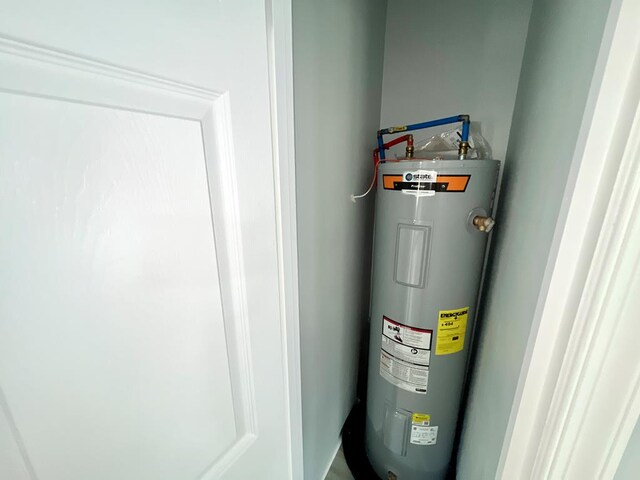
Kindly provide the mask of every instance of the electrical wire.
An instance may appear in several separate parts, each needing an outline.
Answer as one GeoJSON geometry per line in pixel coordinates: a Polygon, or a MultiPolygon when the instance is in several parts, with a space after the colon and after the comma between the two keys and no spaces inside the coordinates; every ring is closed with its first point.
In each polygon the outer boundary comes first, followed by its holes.
{"type": "MultiPolygon", "coordinates": [[[[382,151],[403,142],[407,142],[407,156],[409,157],[413,155],[413,135],[407,134],[394,139],[373,150],[373,157],[374,167],[373,178],[369,187],[363,194],[358,195],[350,194],[351,202],[356,203],[356,200],[366,197],[372,190],[375,186],[377,181],[377,173],[380,162],[381,164],[380,155],[380,151],[382,151]]],[[[388,161],[383,159],[382,161],[388,161]]]]}
{"type": "Polygon", "coordinates": [[[350,197],[352,202],[356,204],[356,200],[366,197],[372,190],[375,186],[377,181],[377,175],[378,167],[380,162],[379,158],[378,149],[373,150],[373,156],[374,168],[373,177],[370,185],[368,189],[363,194],[357,195],[351,194],[350,197]]]}
{"type": "Polygon", "coordinates": [[[370,185],[368,189],[363,194],[357,195],[351,194],[350,198],[353,203],[356,203],[356,200],[359,199],[366,197],[372,190],[376,183],[377,177],[377,173],[379,162],[380,164],[379,160],[376,160],[374,167],[373,177],[370,185]]]}

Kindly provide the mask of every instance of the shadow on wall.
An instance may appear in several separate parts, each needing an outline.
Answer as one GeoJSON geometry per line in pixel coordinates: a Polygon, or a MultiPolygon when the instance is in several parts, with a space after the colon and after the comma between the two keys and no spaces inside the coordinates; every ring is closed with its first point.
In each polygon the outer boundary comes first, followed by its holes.
{"type": "Polygon", "coordinates": [[[533,4],[505,164],[495,238],[490,259],[486,292],[475,357],[471,389],[462,437],[458,469],[460,478],[495,479],[504,438],[542,283],[559,212],[610,4],[610,0],[566,0],[560,3],[549,0],[534,0],[533,4]]]}
{"type": "Polygon", "coordinates": [[[355,398],[359,346],[368,314],[373,211],[373,196],[354,204],[349,195],[363,191],[371,180],[372,170],[371,152],[375,145],[375,133],[379,127],[386,0],[333,0],[327,1],[293,0],[294,90],[300,319],[305,479],[318,479],[326,472],[340,441],[340,431],[355,398]]]}

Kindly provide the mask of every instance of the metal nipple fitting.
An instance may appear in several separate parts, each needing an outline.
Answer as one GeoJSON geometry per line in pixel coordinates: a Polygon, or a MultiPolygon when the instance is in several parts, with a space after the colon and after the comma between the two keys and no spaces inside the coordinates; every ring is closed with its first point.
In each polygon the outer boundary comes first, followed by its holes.
{"type": "Polygon", "coordinates": [[[413,158],[414,156],[414,142],[413,135],[408,135],[407,138],[406,152],[405,153],[406,158],[413,158]]]}
{"type": "Polygon", "coordinates": [[[461,141],[459,147],[458,153],[460,161],[465,159],[467,154],[470,147],[469,142],[465,141],[461,141]]]}
{"type": "Polygon", "coordinates": [[[473,218],[473,224],[479,231],[489,233],[495,225],[495,221],[492,217],[484,216],[477,216],[473,218]]]}

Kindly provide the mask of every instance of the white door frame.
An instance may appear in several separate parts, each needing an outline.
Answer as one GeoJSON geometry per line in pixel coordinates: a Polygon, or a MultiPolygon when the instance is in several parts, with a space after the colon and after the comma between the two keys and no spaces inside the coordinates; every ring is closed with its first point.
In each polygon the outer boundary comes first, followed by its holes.
{"type": "Polygon", "coordinates": [[[288,375],[288,400],[291,479],[303,479],[302,394],[299,319],[298,271],[294,129],[293,60],[292,23],[292,0],[266,0],[272,122],[273,162],[276,195],[277,235],[279,256],[280,300],[282,320],[281,326],[282,334],[285,339],[283,357],[287,363],[288,375]]]}
{"type": "Polygon", "coordinates": [[[496,478],[511,479],[613,478],[620,460],[640,413],[640,356],[637,341],[640,336],[640,323],[629,309],[640,308],[640,32],[637,27],[640,5],[637,0],[614,0],[609,15],[562,205],[506,434],[496,478]]]}
{"type": "MultiPolygon", "coordinates": [[[[212,132],[214,123],[220,145],[213,145],[207,133],[205,139],[207,152],[220,150],[220,179],[227,174],[228,161],[233,163],[233,156],[227,150],[230,133],[226,130],[229,104],[226,95],[86,59],[79,55],[69,55],[47,48],[2,37],[0,41],[4,66],[15,60],[16,65],[2,70],[4,91],[29,93],[29,95],[92,104],[96,98],[109,99],[99,106],[112,106],[137,112],[154,113],[202,122],[212,132]],[[39,74],[31,73],[37,67],[39,74]]],[[[282,339],[282,356],[285,363],[286,413],[288,444],[286,448],[288,479],[303,479],[301,383],[300,363],[294,154],[291,0],[265,0],[266,49],[269,72],[273,180],[276,211],[274,220],[278,254],[278,289],[280,313],[279,332],[272,332],[274,337],[282,339]]],[[[220,230],[223,245],[232,252],[219,254],[231,258],[228,275],[234,280],[227,283],[236,291],[228,303],[232,318],[238,318],[238,328],[227,331],[226,335],[234,340],[233,363],[239,365],[232,372],[234,402],[239,405],[235,426],[242,439],[216,462],[215,468],[206,474],[212,477],[225,477],[225,471],[252,442],[258,427],[255,418],[246,333],[243,296],[243,272],[235,258],[243,256],[234,250],[240,242],[238,221],[233,202],[235,192],[216,193],[212,193],[220,207],[221,224],[227,226],[220,230]]],[[[0,388],[0,423],[4,422],[4,397],[0,388]]],[[[16,439],[18,451],[27,459],[27,454],[20,441],[16,439]]],[[[225,188],[234,190],[234,179],[225,188]]],[[[20,438],[16,432],[10,432],[13,439],[20,438]]],[[[269,385],[270,379],[263,379],[264,385],[269,385]]],[[[259,3],[247,8],[259,8],[259,3]]]]}

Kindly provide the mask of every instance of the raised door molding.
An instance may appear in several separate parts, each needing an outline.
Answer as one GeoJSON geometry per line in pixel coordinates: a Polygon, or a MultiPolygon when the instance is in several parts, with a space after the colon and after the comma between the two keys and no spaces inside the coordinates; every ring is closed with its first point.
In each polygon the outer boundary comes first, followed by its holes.
{"type": "MultiPolygon", "coordinates": [[[[242,233],[239,220],[236,164],[232,144],[229,95],[225,92],[217,92],[165,79],[5,37],[0,37],[0,92],[12,94],[164,116],[196,122],[200,125],[203,139],[215,241],[215,254],[220,274],[220,288],[233,402],[233,412],[237,435],[235,443],[218,458],[211,458],[211,468],[203,473],[202,479],[216,479],[245,452],[255,440],[258,426],[254,392],[254,384],[250,354],[251,350],[242,249],[242,233]]],[[[29,463],[28,454],[20,438],[8,404],[0,390],[0,405],[27,467],[29,463]]]]}

